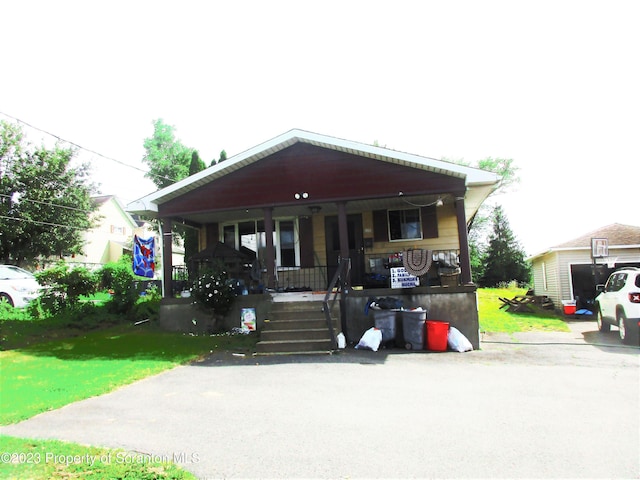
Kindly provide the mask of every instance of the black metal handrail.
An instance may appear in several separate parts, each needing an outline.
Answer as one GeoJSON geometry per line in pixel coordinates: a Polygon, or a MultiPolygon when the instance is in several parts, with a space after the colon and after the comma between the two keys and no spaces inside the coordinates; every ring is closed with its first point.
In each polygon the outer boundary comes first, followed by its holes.
{"type": "Polygon", "coordinates": [[[331,312],[335,304],[338,293],[347,295],[349,284],[349,277],[351,266],[350,258],[344,258],[340,260],[339,268],[336,271],[327,289],[323,302],[323,310],[333,345],[335,346],[337,341],[335,332],[333,326],[333,321],[331,317],[331,312]],[[330,307],[329,304],[330,298],[332,293],[334,293],[333,299],[330,307]],[[339,282],[341,287],[336,288],[339,282]]]}

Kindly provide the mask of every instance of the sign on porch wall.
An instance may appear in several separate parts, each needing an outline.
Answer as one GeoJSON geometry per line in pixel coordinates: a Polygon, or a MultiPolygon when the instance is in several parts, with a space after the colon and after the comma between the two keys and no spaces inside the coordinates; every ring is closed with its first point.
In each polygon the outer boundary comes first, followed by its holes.
{"type": "Polygon", "coordinates": [[[246,332],[256,331],[256,312],[255,308],[241,308],[241,329],[246,332]]]}
{"type": "Polygon", "coordinates": [[[390,269],[391,273],[391,288],[411,288],[419,286],[419,278],[408,273],[404,267],[396,267],[390,269]]]}

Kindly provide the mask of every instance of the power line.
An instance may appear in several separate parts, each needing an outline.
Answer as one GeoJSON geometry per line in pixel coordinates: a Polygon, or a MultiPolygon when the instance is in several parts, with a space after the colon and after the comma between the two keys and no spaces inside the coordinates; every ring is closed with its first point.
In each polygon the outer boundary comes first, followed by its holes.
{"type": "Polygon", "coordinates": [[[173,183],[177,181],[169,177],[149,172],[141,168],[126,163],[114,158],[102,154],[98,152],[84,147],[45,130],[30,124],[16,117],[0,111],[1,114],[18,122],[36,130],[46,134],[60,141],[64,142],[77,148],[114,162],[126,167],[134,169],[147,175],[147,174],[164,180],[168,180],[173,183]]]}
{"type": "MultiPolygon", "coordinates": [[[[56,204],[29,199],[19,199],[18,202],[25,201],[45,205],[57,207],[64,208],[77,211],[88,214],[94,213],[90,211],[78,208],[64,205],[56,204]]],[[[12,195],[0,194],[0,197],[3,197],[12,199],[12,195]]]]}
{"type": "Polygon", "coordinates": [[[42,225],[57,227],[68,228],[82,230],[86,230],[86,227],[79,227],[75,226],[58,224],[54,223],[38,221],[35,220],[19,218],[15,217],[11,217],[0,215],[0,218],[4,219],[11,220],[26,222],[42,225]]]}

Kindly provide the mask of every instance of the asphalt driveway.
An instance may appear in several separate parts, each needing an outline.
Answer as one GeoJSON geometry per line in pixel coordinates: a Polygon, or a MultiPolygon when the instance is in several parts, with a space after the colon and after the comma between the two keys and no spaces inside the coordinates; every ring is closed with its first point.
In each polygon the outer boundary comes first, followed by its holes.
{"type": "Polygon", "coordinates": [[[397,350],[375,352],[350,350],[331,356],[245,357],[228,354],[215,355],[197,364],[179,367],[102,396],[88,399],[1,429],[0,433],[25,437],[52,438],[117,448],[176,460],[201,478],[638,478],[640,474],[640,374],[638,349],[621,347],[615,332],[599,334],[593,322],[573,322],[571,333],[533,333],[512,335],[483,335],[481,351],[465,353],[414,353],[397,350]]]}

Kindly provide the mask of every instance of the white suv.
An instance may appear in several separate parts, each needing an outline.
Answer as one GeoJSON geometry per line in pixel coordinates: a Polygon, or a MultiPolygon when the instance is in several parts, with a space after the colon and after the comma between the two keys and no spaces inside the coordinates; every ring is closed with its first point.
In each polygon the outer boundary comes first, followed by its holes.
{"type": "Polygon", "coordinates": [[[611,274],[606,284],[597,286],[599,293],[595,300],[595,309],[598,327],[601,332],[608,332],[611,325],[618,326],[620,338],[624,343],[633,343],[637,344],[640,336],[640,268],[628,267],[617,270],[611,274]]]}

